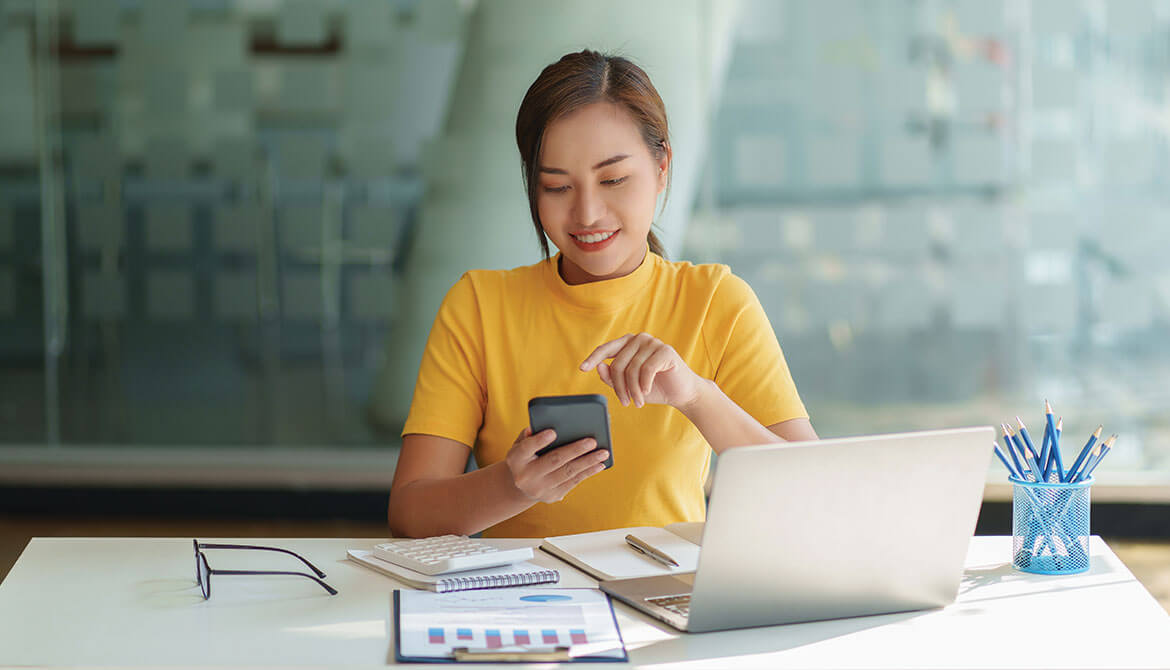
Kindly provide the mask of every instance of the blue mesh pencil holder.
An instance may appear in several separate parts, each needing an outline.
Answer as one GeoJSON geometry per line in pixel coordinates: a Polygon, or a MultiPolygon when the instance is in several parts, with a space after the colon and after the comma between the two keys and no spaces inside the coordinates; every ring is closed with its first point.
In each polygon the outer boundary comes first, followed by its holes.
{"type": "Polygon", "coordinates": [[[1094,478],[1075,483],[1052,483],[1023,481],[1012,477],[1013,491],[1013,564],[1016,569],[1030,573],[1054,575],[1080,573],[1089,570],[1090,489],[1094,478]]]}

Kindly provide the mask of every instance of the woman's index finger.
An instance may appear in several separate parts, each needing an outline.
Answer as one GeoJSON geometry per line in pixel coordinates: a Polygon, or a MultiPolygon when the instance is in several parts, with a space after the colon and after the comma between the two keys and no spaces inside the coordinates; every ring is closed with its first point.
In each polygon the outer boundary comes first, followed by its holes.
{"type": "Polygon", "coordinates": [[[618,353],[632,336],[628,334],[598,346],[580,365],[580,371],[588,371],[594,368],[598,364],[608,358],[611,358],[618,353]]]}

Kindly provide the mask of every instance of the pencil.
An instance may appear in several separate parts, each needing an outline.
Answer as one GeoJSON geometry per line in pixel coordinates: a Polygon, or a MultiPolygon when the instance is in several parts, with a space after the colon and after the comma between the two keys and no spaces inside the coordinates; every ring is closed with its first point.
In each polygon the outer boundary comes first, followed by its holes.
{"type": "Polygon", "coordinates": [[[1023,478],[1006,458],[999,446],[999,445],[993,442],[994,453],[1005,466],[1011,476],[1022,480],[1023,478]]]}
{"type": "Polygon", "coordinates": [[[1015,471],[1019,473],[1021,480],[1026,480],[1025,467],[1021,463],[1005,431],[1003,438],[1004,444],[1011,459],[1015,466],[1015,471]]]}
{"type": "Polygon", "coordinates": [[[1050,470],[1052,441],[1055,435],[1052,409],[1047,399],[1045,401],[1045,429],[1043,435],[1039,461],[1043,470],[1042,475],[1043,481],[1047,481],[1050,470]]]}
{"type": "Polygon", "coordinates": [[[1068,471],[1066,481],[1070,482],[1074,482],[1079,469],[1089,455],[1094,445],[1100,437],[1103,426],[1099,425],[1091,435],[1068,471]]]}
{"type": "Polygon", "coordinates": [[[1016,417],[1018,424],[1018,433],[1028,448],[1037,458],[1041,466],[1042,472],[1044,464],[1036,450],[1025,425],[1018,415],[1016,417]]]}
{"type": "Polygon", "coordinates": [[[1026,451],[1019,437],[1005,424],[1001,424],[1006,436],[1008,436],[1023,456],[1032,472],[1034,478],[1039,481],[1041,470],[1037,461],[1034,450],[1026,451]]]}
{"type": "Polygon", "coordinates": [[[1084,467],[1085,472],[1078,481],[1083,481],[1091,476],[1093,472],[1110,450],[1118,435],[1115,434],[1110,436],[1107,440],[1098,447],[1100,452],[1096,457],[1091,464],[1084,467]]]}
{"type": "Polygon", "coordinates": [[[1063,482],[1066,476],[1062,459],[1060,445],[1060,437],[1062,432],[1063,420],[1061,416],[1057,421],[1054,430],[1054,435],[1052,453],[1052,457],[1055,462],[1057,477],[1057,482],[1063,482]]]}

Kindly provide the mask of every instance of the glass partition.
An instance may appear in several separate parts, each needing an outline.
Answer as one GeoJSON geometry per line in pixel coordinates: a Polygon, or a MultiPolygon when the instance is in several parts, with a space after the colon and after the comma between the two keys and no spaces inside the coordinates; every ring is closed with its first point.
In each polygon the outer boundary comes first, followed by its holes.
{"type": "Polygon", "coordinates": [[[639,21],[616,27],[594,3],[337,0],[4,0],[0,7],[0,454],[114,446],[157,455],[190,446],[227,465],[235,451],[272,448],[379,453],[395,443],[437,299],[464,269],[521,265],[537,260],[511,132],[518,100],[543,65],[586,44],[619,50],[644,65],[662,91],[676,136],[676,179],[664,228],[674,259],[726,263],[753,286],[768,312],[819,432],[825,436],[997,422],[1018,416],[1039,425],[1046,397],[1064,418],[1066,435],[1078,442],[1099,423],[1122,437],[1105,467],[1132,484],[1170,480],[1170,427],[1164,409],[1170,360],[1170,166],[1170,4],[1162,0],[1090,1],[1028,0],[751,0],[640,7],[639,21]],[[654,15],[673,22],[663,36],[637,27],[654,15]]]}

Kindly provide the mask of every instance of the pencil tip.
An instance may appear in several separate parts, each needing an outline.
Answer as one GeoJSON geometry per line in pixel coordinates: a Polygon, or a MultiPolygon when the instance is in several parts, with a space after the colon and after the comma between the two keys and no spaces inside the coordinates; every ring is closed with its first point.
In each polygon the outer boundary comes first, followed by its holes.
{"type": "Polygon", "coordinates": [[[1103,428],[1103,425],[1099,425],[1096,429],[1093,434],[1094,437],[1099,438],[1100,438],[1101,432],[1103,428]]]}
{"type": "Polygon", "coordinates": [[[1055,430],[1060,431],[1062,431],[1063,423],[1063,418],[1059,417],[1055,427],[1055,430]]]}
{"type": "Polygon", "coordinates": [[[1020,428],[1025,428],[1024,424],[1018,415],[1016,417],[1018,424],[1020,428]]]}
{"type": "Polygon", "coordinates": [[[1046,398],[1045,401],[1045,409],[1046,413],[1051,414],[1053,410],[1048,400],[1046,398]]]}

